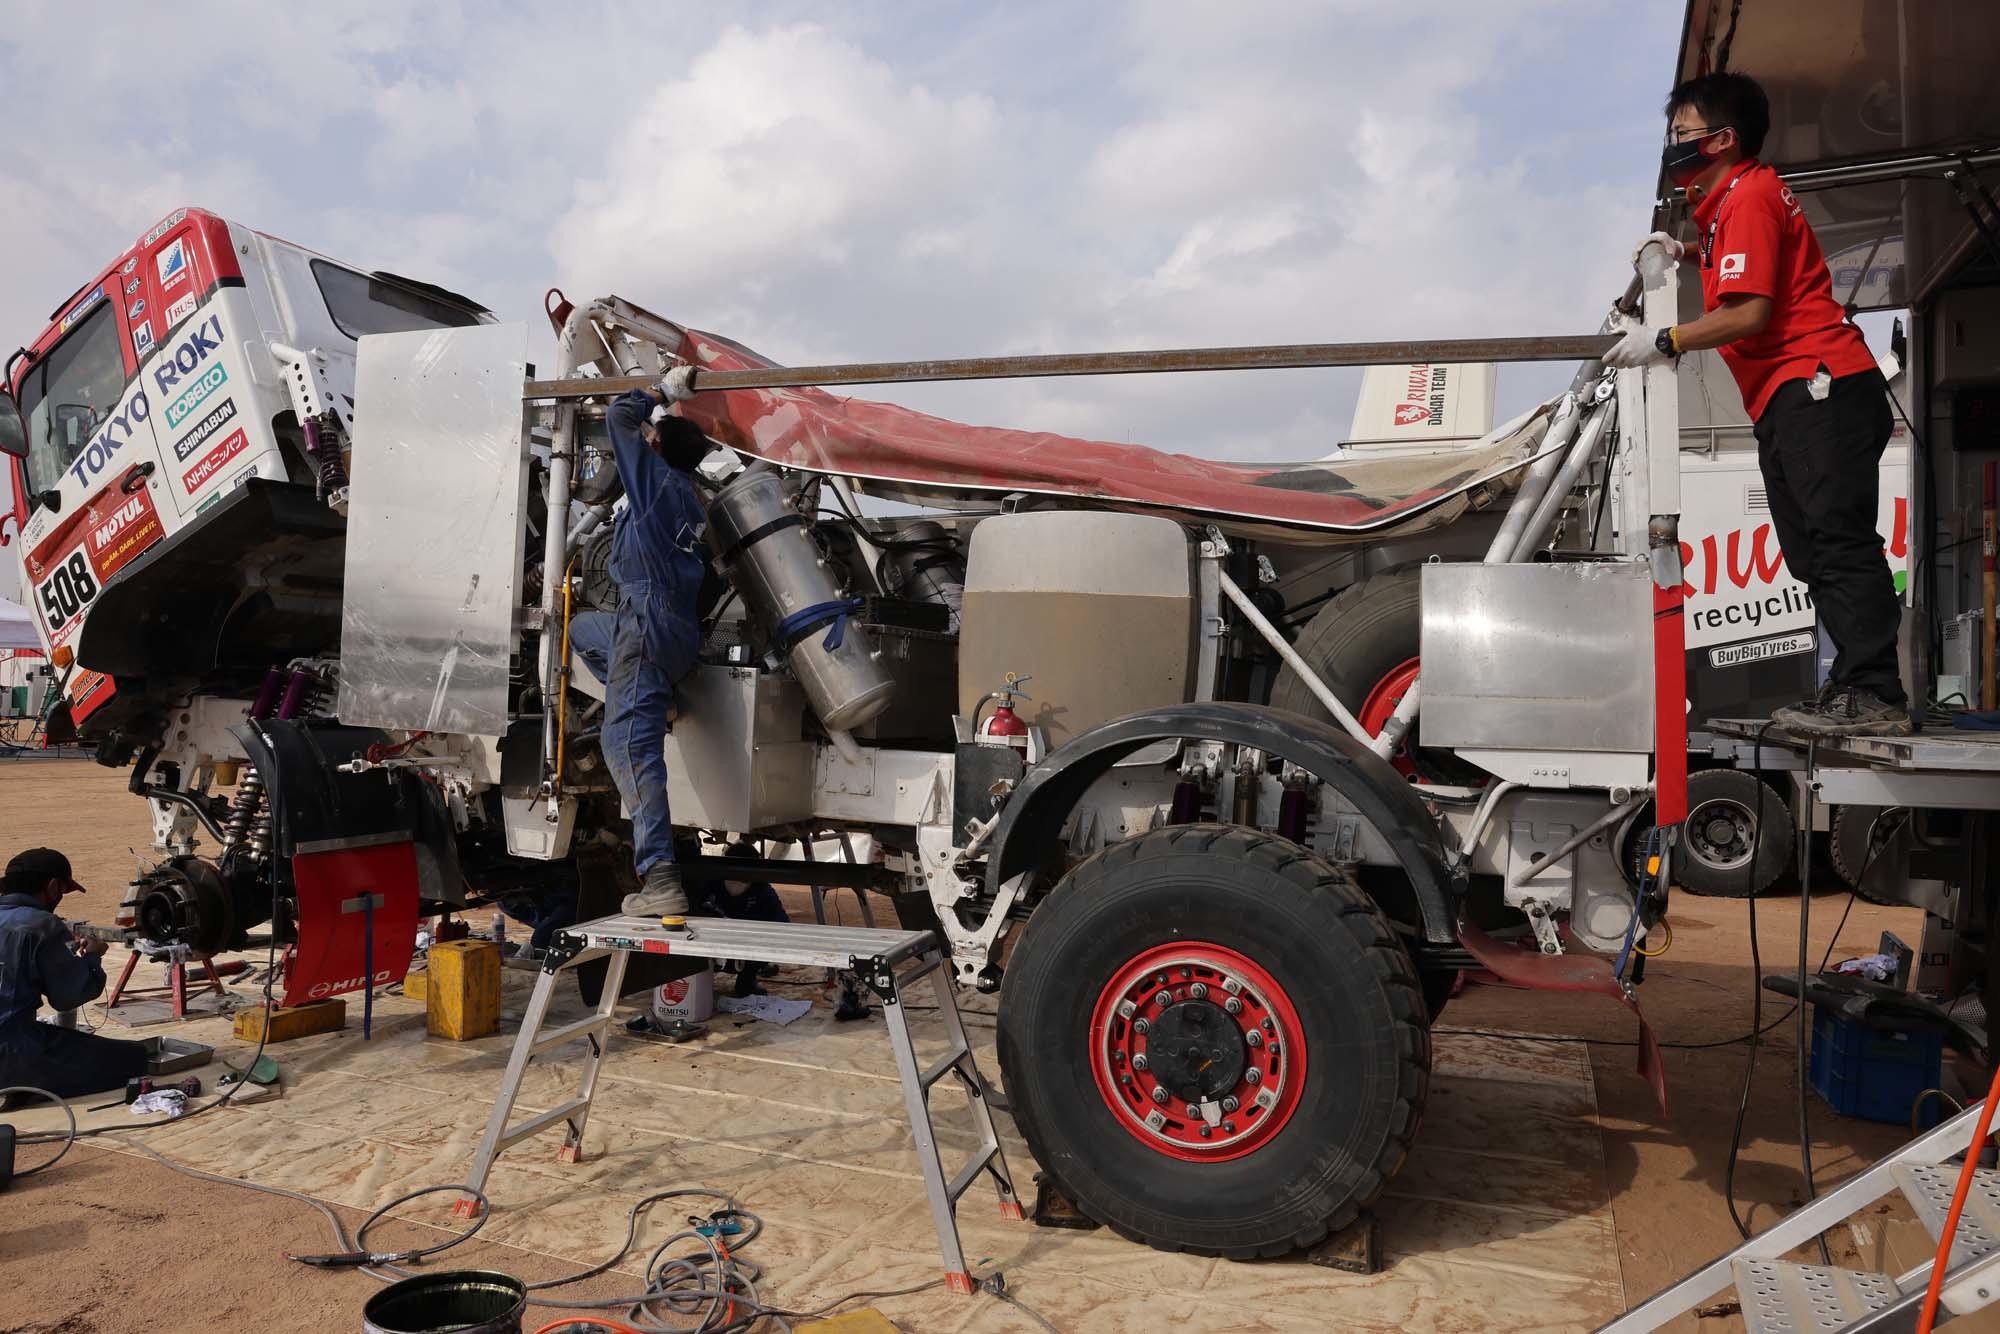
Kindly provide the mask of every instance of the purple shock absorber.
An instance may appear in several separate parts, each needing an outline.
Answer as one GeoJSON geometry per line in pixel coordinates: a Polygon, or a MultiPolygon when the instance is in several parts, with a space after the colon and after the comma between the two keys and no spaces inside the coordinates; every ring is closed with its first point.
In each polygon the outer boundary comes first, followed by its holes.
{"type": "Polygon", "coordinates": [[[281,668],[274,666],[268,669],[248,714],[250,719],[263,719],[269,717],[278,697],[285,674],[281,668]]]}
{"type": "Polygon", "coordinates": [[[282,720],[288,720],[297,716],[306,705],[311,695],[314,684],[313,674],[307,669],[301,668],[293,671],[286,685],[283,699],[276,716],[282,720]]]}

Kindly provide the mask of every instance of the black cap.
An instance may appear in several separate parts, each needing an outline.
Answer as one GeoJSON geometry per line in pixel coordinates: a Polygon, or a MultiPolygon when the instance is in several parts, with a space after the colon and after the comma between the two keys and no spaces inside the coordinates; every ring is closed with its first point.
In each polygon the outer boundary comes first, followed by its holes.
{"type": "Polygon", "coordinates": [[[5,877],[7,891],[11,893],[40,893],[51,878],[65,881],[69,892],[83,892],[83,888],[73,880],[70,861],[57,850],[46,848],[32,848],[17,854],[7,865],[5,877]]]}

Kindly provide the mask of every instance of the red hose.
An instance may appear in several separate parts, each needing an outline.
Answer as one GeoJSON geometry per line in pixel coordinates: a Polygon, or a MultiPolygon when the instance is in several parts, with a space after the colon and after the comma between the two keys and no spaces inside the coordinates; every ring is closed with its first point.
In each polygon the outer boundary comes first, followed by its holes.
{"type": "Polygon", "coordinates": [[[1944,1278],[1948,1267],[1952,1244],[1965,1202],[1968,1197],[1980,1154],[1989,1132],[1996,1108],[2000,1103],[2000,1069],[1996,1069],[1995,1075],[1977,1121],[1975,1132],[1967,1148],[1952,1200],[1942,1228],[1938,1247],[1920,1315],[1917,1334],[1931,1334],[1936,1320],[1944,1278]]]}
{"type": "Polygon", "coordinates": [[[615,1334],[641,1334],[634,1328],[602,1316],[573,1316],[560,1318],[537,1329],[533,1334],[547,1334],[551,1331],[576,1328],[591,1330],[608,1330],[615,1334]]]}

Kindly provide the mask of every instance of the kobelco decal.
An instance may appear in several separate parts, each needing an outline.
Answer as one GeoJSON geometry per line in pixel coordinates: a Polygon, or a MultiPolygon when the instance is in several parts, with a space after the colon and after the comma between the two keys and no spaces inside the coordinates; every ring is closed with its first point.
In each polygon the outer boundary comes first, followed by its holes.
{"type": "Polygon", "coordinates": [[[164,354],[152,373],[155,385],[164,400],[170,393],[179,393],[165,407],[165,418],[169,428],[177,427],[191,415],[227,381],[227,373],[220,361],[211,359],[225,340],[221,320],[219,315],[207,318],[192,328],[168,354],[164,354]]]}
{"type": "Polygon", "coordinates": [[[144,387],[139,385],[130,393],[104,429],[76,458],[70,465],[69,471],[79,482],[86,483],[100,473],[132,437],[136,429],[149,419],[150,406],[144,387]]]}

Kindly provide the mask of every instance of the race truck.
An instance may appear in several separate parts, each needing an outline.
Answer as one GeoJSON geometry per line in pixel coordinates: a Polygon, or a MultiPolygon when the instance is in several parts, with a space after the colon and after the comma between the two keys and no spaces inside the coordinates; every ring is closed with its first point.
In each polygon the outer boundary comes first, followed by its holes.
{"type": "MultiPolygon", "coordinates": [[[[400,979],[420,918],[476,901],[592,918],[631,887],[630,828],[598,747],[603,691],[569,646],[575,616],[618,606],[606,554],[620,499],[603,417],[613,395],[689,365],[695,394],[678,408],[715,446],[700,468],[713,578],[702,594],[702,648],[665,745],[687,877],[848,886],[888,896],[902,922],[938,931],[962,984],[998,991],[1000,1066],[1013,1114],[1034,1155],[1087,1213],[1148,1244],[1238,1257],[1285,1252],[1347,1224],[1399,1167],[1419,1127],[1428,1085],[1431,1025],[1465,971],[1629,1005],[1665,903],[1686,792],[1674,372],[1601,369],[1607,335],[794,369],[611,296],[578,304],[549,293],[555,374],[531,371],[529,333],[438,287],[350,268],[196,210],[177,211],[57,313],[55,327],[9,362],[0,445],[16,457],[20,555],[76,731],[152,805],[157,858],[126,894],[120,923],[148,946],[211,954],[259,938],[282,947],[285,1004],[400,979]],[[1224,464],[1128,445],[961,424],[815,387],[901,378],[1364,363],[1411,365],[1406,417],[1430,413],[1447,367],[1510,358],[1576,362],[1568,390],[1465,444],[1402,446],[1295,465],[1224,464]],[[700,855],[710,841],[826,840],[874,849],[849,861],[745,861],[700,855]]],[[[1653,247],[1610,325],[1672,311],[1676,276],[1653,247]]],[[[1664,1099],[1656,1047],[1641,1022],[1640,1064],[1664,1099]]]]}

